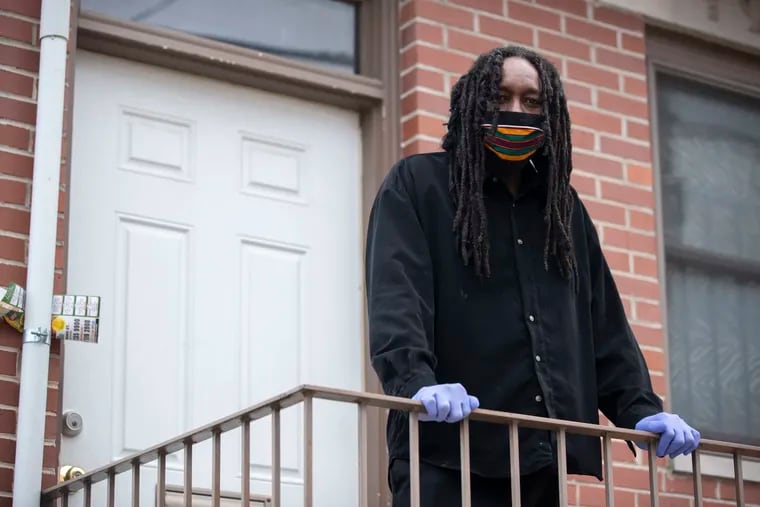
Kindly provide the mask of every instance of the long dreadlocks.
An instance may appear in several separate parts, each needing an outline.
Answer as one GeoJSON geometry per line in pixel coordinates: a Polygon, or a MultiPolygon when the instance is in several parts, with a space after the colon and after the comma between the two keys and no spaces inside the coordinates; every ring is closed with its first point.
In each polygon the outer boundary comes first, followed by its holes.
{"type": "Polygon", "coordinates": [[[520,46],[511,46],[495,49],[480,56],[469,70],[454,86],[451,97],[448,130],[443,139],[443,147],[450,155],[450,175],[449,188],[456,210],[453,226],[457,239],[457,245],[466,266],[472,261],[478,277],[490,277],[489,246],[487,219],[483,197],[483,182],[485,174],[485,155],[482,126],[485,122],[495,125],[500,105],[502,68],[505,59],[509,57],[522,57],[536,67],[539,77],[543,102],[545,142],[542,153],[547,162],[548,188],[545,210],[546,236],[544,251],[544,266],[549,270],[549,255],[555,256],[561,275],[568,279],[577,277],[577,267],[571,236],[571,215],[574,204],[569,182],[572,169],[570,122],[565,95],[558,71],[553,64],[535,52],[520,46]]]}

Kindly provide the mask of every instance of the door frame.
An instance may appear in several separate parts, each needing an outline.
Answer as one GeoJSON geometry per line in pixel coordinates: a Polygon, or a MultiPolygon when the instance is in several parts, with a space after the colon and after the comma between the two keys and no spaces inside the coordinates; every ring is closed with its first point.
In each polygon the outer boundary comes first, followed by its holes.
{"type": "MultiPolygon", "coordinates": [[[[342,73],[174,31],[130,22],[82,10],[79,0],[75,0],[72,15],[70,55],[67,69],[70,82],[66,96],[67,110],[65,131],[71,133],[73,126],[73,88],[77,48],[285,95],[359,112],[362,144],[361,180],[362,252],[372,203],[386,173],[401,155],[400,120],[400,85],[399,62],[400,40],[398,2],[385,0],[342,0],[358,5],[357,39],[359,64],[358,74],[342,73]]],[[[384,410],[368,407],[368,416],[359,427],[360,469],[365,476],[366,498],[360,499],[361,505],[376,507],[387,506],[391,502],[387,485],[387,458],[384,426],[386,414],[384,410]]],[[[366,298],[363,297],[363,332],[361,337],[363,390],[381,394],[381,387],[369,361],[366,309],[366,298]]],[[[71,186],[71,136],[64,145],[66,189],[71,186]]],[[[68,253],[69,209],[64,209],[64,266],[68,253]]],[[[58,415],[60,420],[63,396],[59,396],[58,415]]],[[[66,286],[66,270],[61,283],[66,286]]],[[[64,389],[62,372],[60,389],[64,389]]],[[[60,434],[56,443],[60,450],[60,434]]],[[[66,344],[62,344],[62,358],[66,344]]]]}

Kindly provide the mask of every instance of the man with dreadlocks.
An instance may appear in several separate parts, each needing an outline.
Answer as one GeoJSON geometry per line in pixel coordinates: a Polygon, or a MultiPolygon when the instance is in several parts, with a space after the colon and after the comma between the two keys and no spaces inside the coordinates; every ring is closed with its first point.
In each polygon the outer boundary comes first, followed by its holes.
{"type": "MultiPolygon", "coordinates": [[[[599,409],[616,425],[660,434],[656,447],[658,456],[688,454],[698,446],[699,434],[675,414],[667,414],[652,388],[646,363],[633,335],[591,219],[570,183],[572,156],[570,120],[560,75],[550,62],[529,49],[512,46],[493,50],[479,57],[453,88],[443,152],[409,156],[396,164],[385,179],[373,205],[367,238],[366,271],[371,361],[387,394],[417,399],[423,407],[419,440],[422,507],[461,506],[459,431],[457,423],[478,407],[597,424],[599,409]]],[[[473,507],[511,505],[508,431],[505,426],[474,421],[470,423],[471,486],[473,507]]],[[[518,439],[522,506],[557,506],[557,439],[553,432],[521,428],[518,439]]],[[[394,507],[410,505],[410,479],[408,417],[400,411],[391,411],[388,421],[389,475],[394,507]]],[[[567,435],[567,473],[602,477],[599,439],[567,435]]]]}

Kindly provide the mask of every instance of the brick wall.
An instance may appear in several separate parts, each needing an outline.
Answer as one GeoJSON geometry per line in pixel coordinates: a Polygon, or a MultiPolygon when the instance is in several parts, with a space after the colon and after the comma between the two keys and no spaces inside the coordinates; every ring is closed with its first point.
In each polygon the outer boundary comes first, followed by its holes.
{"type": "MultiPolygon", "coordinates": [[[[0,0],[0,285],[4,286],[13,281],[22,285],[26,283],[25,265],[28,246],[36,105],[39,62],[39,24],[41,0],[0,0]]],[[[11,500],[19,386],[19,372],[21,361],[21,334],[0,322],[0,507],[11,505],[11,500]]],[[[61,377],[59,343],[53,342],[51,351],[44,458],[43,486],[48,487],[56,482],[57,452],[56,440],[58,431],[56,414],[59,402],[59,384],[61,377]]],[[[59,244],[57,250],[55,290],[60,292],[63,286],[62,271],[63,264],[62,241],[65,229],[59,220],[59,244]]],[[[63,212],[66,194],[62,192],[59,207],[63,212]]]]}
{"type": "MultiPolygon", "coordinates": [[[[607,258],[622,294],[631,322],[650,367],[654,387],[661,396],[666,396],[664,339],[656,254],[655,217],[643,22],[639,18],[577,0],[403,0],[401,9],[402,69],[402,125],[404,154],[439,150],[448,111],[448,98],[453,84],[480,52],[511,43],[532,46],[556,63],[563,76],[573,124],[574,164],[573,181],[598,226],[607,258]]],[[[616,504],[631,507],[648,505],[646,452],[634,458],[623,442],[614,443],[616,504]]],[[[666,470],[666,461],[659,461],[660,505],[676,507],[693,505],[691,477],[675,477],[666,470]]],[[[604,487],[596,481],[577,478],[570,486],[571,505],[604,506],[604,487]]],[[[729,505],[734,496],[732,481],[707,480],[704,485],[705,506],[729,505]]],[[[747,484],[747,499],[760,504],[760,488],[747,484]]]]}

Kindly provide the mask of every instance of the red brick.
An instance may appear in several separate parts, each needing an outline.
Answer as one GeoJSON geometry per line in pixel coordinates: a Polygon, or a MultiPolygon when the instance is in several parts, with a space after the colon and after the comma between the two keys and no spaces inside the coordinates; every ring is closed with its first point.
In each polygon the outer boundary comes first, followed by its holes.
{"type": "Polygon", "coordinates": [[[650,236],[635,232],[608,227],[604,227],[604,244],[621,248],[631,251],[635,251],[649,253],[654,253],[656,250],[656,240],[654,236],[650,236]]]}
{"type": "Polygon", "coordinates": [[[401,56],[402,64],[402,68],[408,68],[417,64],[422,64],[438,68],[452,73],[463,74],[473,65],[473,58],[452,53],[448,51],[441,49],[418,45],[414,45],[403,50],[401,56]]]}
{"type": "Polygon", "coordinates": [[[588,105],[592,104],[592,97],[591,88],[585,85],[569,82],[564,82],[563,87],[568,101],[582,103],[588,105]]]}
{"type": "Polygon", "coordinates": [[[9,204],[17,204],[22,205],[26,204],[27,183],[19,181],[0,179],[0,203],[9,204]]]}
{"type": "Polygon", "coordinates": [[[58,411],[59,407],[60,395],[60,390],[57,388],[51,388],[49,387],[47,391],[46,410],[50,412],[54,412],[58,411]]]}
{"type": "Polygon", "coordinates": [[[59,428],[58,419],[57,415],[46,415],[45,421],[44,438],[53,440],[57,437],[59,428]]]}
{"type": "MultiPolygon", "coordinates": [[[[0,409],[0,433],[15,434],[16,430],[16,413],[14,410],[6,409],[0,409]]],[[[0,456],[0,461],[2,458],[0,456]]]]}
{"type": "Polygon", "coordinates": [[[590,128],[598,131],[616,135],[622,135],[622,119],[618,117],[590,108],[577,105],[569,105],[569,111],[572,124],[590,128]]]}
{"type": "Polygon", "coordinates": [[[15,438],[0,437],[0,455],[3,459],[14,463],[16,454],[16,442],[15,438]]]}
{"type": "Polygon", "coordinates": [[[0,91],[32,98],[34,87],[34,78],[25,75],[19,74],[13,72],[0,70],[0,91]]]}
{"type": "Polygon", "coordinates": [[[22,128],[11,125],[0,124],[0,144],[22,150],[28,150],[30,146],[30,132],[27,128],[22,128]]]}
{"type": "Polygon", "coordinates": [[[13,470],[6,468],[0,468],[0,491],[11,491],[13,482],[13,470]]]}
{"type": "Polygon", "coordinates": [[[34,44],[34,24],[28,21],[0,15],[0,37],[2,37],[22,42],[28,44],[34,44]]]}
{"type": "Polygon", "coordinates": [[[583,203],[594,222],[603,222],[623,226],[625,225],[626,209],[620,206],[596,201],[584,200],[583,203]]]}
{"type": "Polygon", "coordinates": [[[595,51],[596,53],[596,63],[623,70],[644,75],[646,71],[645,61],[643,57],[634,56],[618,51],[597,47],[595,51]]]}
{"type": "Polygon", "coordinates": [[[604,249],[604,256],[611,270],[615,272],[623,272],[627,273],[630,272],[630,257],[628,253],[615,250],[604,249]]]}
{"type": "Polygon", "coordinates": [[[652,370],[660,372],[665,372],[666,364],[666,357],[663,351],[661,350],[643,349],[642,351],[649,370],[652,370]]]}
{"type": "MultiPolygon", "coordinates": [[[[16,377],[17,373],[18,361],[18,353],[15,351],[4,350],[0,350],[0,375],[5,375],[7,376],[16,377]]],[[[0,456],[2,456],[1,452],[0,456]]]]}
{"type": "Polygon", "coordinates": [[[48,378],[49,382],[59,382],[61,379],[61,360],[60,356],[51,356],[49,360],[48,378]]]}
{"type": "Polygon", "coordinates": [[[560,15],[550,10],[542,9],[511,1],[508,6],[508,17],[519,22],[524,22],[534,26],[539,26],[558,31],[560,30],[560,15]]]}
{"type": "Polygon", "coordinates": [[[635,306],[636,320],[643,322],[660,323],[662,322],[662,315],[659,305],[641,301],[636,301],[635,306]]]}
{"type": "Polygon", "coordinates": [[[534,0],[537,4],[556,10],[558,10],[584,17],[587,17],[587,10],[588,0],[534,0]]]}
{"type": "Polygon", "coordinates": [[[659,498],[660,504],[659,502],[660,507],[692,507],[693,497],[685,497],[673,496],[666,493],[660,493],[659,498]]]}
{"type": "Polygon", "coordinates": [[[617,31],[597,24],[572,18],[565,18],[565,30],[567,34],[579,37],[590,42],[617,47],[617,31]]]}
{"type": "MultiPolygon", "coordinates": [[[[26,280],[26,267],[4,264],[0,263],[0,286],[5,286],[11,282],[22,283],[26,280]]],[[[0,344],[7,345],[17,345],[17,339],[18,335],[5,335],[7,336],[0,335],[0,344]],[[14,336],[7,341],[3,338],[8,338],[8,336],[14,336]]],[[[13,331],[13,328],[8,327],[9,330],[13,331]]]]}
{"type": "Polygon", "coordinates": [[[463,28],[470,30],[474,28],[474,14],[468,10],[443,4],[429,0],[413,0],[401,7],[400,17],[402,25],[414,18],[422,18],[441,23],[445,25],[463,28]]]}
{"type": "Polygon", "coordinates": [[[638,343],[643,346],[649,346],[664,347],[665,341],[663,331],[661,328],[657,328],[641,326],[633,323],[631,326],[638,343]]]}
{"type": "Polygon", "coordinates": [[[446,129],[443,124],[443,120],[422,114],[417,114],[402,123],[402,134],[404,139],[409,139],[417,135],[425,135],[440,138],[444,135],[446,129]]]}
{"type": "Polygon", "coordinates": [[[25,123],[31,126],[36,123],[36,104],[34,103],[7,97],[0,97],[0,117],[7,119],[25,123]]]}
{"type": "Polygon", "coordinates": [[[416,154],[436,151],[440,151],[440,144],[426,139],[416,139],[406,144],[402,149],[402,156],[408,156],[416,154]]]}
{"type": "Polygon", "coordinates": [[[655,228],[655,217],[653,213],[649,213],[641,211],[633,210],[629,210],[630,218],[630,224],[632,228],[642,230],[650,231],[654,232],[655,228]]]}
{"type": "Polygon", "coordinates": [[[502,41],[509,42],[533,45],[533,29],[522,24],[514,23],[509,21],[482,16],[479,19],[479,26],[481,34],[497,37],[502,41]]]}
{"type": "Polygon", "coordinates": [[[439,115],[447,115],[449,107],[449,99],[445,97],[421,91],[414,91],[402,99],[401,106],[402,116],[406,116],[416,111],[422,110],[439,115]]]}
{"type": "Polygon", "coordinates": [[[626,130],[627,136],[636,139],[646,141],[651,141],[650,131],[648,123],[640,123],[626,118],[626,130]]]}
{"type": "Polygon", "coordinates": [[[592,177],[573,172],[571,176],[571,185],[581,196],[585,195],[587,196],[596,197],[597,193],[596,188],[596,179],[592,177]]]}
{"type": "Polygon", "coordinates": [[[57,468],[58,462],[58,448],[54,445],[45,445],[43,449],[43,466],[46,468],[57,468]]]}
{"type": "Polygon", "coordinates": [[[641,17],[609,8],[601,7],[595,7],[593,10],[593,18],[597,21],[637,32],[643,32],[644,25],[641,17]]]}
{"type": "Polygon", "coordinates": [[[601,135],[600,138],[601,143],[600,145],[601,151],[607,155],[616,156],[626,159],[635,160],[641,162],[649,163],[651,154],[649,145],[636,144],[625,140],[616,139],[601,135]]]}
{"type": "Polygon", "coordinates": [[[449,2],[455,4],[465,7],[485,11],[500,15],[504,15],[503,1],[499,0],[454,0],[449,2]]]}
{"type": "Polygon", "coordinates": [[[31,155],[25,155],[6,152],[0,149],[0,173],[13,176],[31,178],[33,171],[33,164],[34,160],[31,155]]]}
{"type": "Polygon", "coordinates": [[[540,30],[538,32],[538,48],[561,54],[564,56],[573,57],[585,60],[590,60],[591,54],[591,47],[588,43],[560,35],[540,30]]]}
{"type": "Polygon", "coordinates": [[[598,99],[597,104],[599,108],[619,113],[627,116],[631,116],[643,119],[648,119],[648,108],[646,102],[633,99],[622,95],[600,90],[598,93],[598,99]]]}
{"type": "Polygon", "coordinates": [[[403,48],[410,44],[421,41],[441,46],[443,43],[443,29],[441,26],[420,22],[414,22],[401,30],[401,44],[403,48]]]}
{"type": "Polygon", "coordinates": [[[651,187],[653,183],[653,178],[651,166],[642,166],[630,164],[627,167],[627,180],[633,183],[644,186],[651,187]]]}
{"type": "Polygon", "coordinates": [[[440,142],[436,142],[426,139],[415,139],[405,146],[403,148],[403,156],[407,156],[420,153],[433,152],[437,152],[441,151],[441,147],[440,142]]]}
{"type": "Polygon", "coordinates": [[[594,155],[573,151],[573,165],[574,169],[580,169],[587,172],[597,175],[623,179],[623,164],[616,160],[612,160],[594,155]]]}
{"type": "Polygon", "coordinates": [[[580,62],[574,61],[567,61],[567,78],[605,88],[609,88],[615,90],[619,89],[619,76],[617,73],[580,62]]]}
{"type": "Polygon", "coordinates": [[[582,130],[580,127],[572,126],[571,133],[572,143],[574,147],[586,150],[595,150],[595,137],[594,133],[586,130],[582,130]]]}
{"type": "MultiPolygon", "coordinates": [[[[13,382],[8,380],[0,379],[0,404],[11,406],[18,406],[19,392],[19,386],[17,382],[13,382]]],[[[19,342],[20,344],[20,337],[19,342]]]]}
{"type": "Polygon", "coordinates": [[[39,67],[39,52],[27,49],[4,45],[0,45],[0,64],[12,67],[36,72],[39,67]]]}
{"type": "Polygon", "coordinates": [[[55,255],[55,269],[61,269],[61,270],[65,268],[65,249],[61,246],[56,246],[55,255]]]}
{"type": "Polygon", "coordinates": [[[427,69],[414,68],[402,77],[402,90],[405,92],[417,87],[421,87],[428,88],[443,92],[445,88],[445,74],[427,69]]]}
{"type": "Polygon", "coordinates": [[[5,10],[33,18],[40,19],[41,4],[41,0],[0,0],[0,10],[5,10]]]}
{"type": "MultiPolygon", "coordinates": [[[[649,489],[649,475],[648,470],[644,469],[614,466],[613,470],[615,486],[634,489],[649,489]]],[[[625,505],[634,505],[632,504],[622,504],[625,505]]]]}
{"type": "Polygon", "coordinates": [[[624,84],[623,88],[625,93],[647,99],[648,97],[647,80],[629,76],[624,76],[624,84]]]}
{"type": "Polygon", "coordinates": [[[622,39],[622,48],[626,50],[643,54],[646,52],[645,43],[643,37],[637,35],[633,35],[626,33],[621,33],[622,39]]]}
{"type": "MultiPolygon", "coordinates": [[[[586,486],[579,488],[579,507],[597,507],[606,505],[606,493],[603,485],[599,486],[586,485],[586,486]]],[[[634,492],[624,491],[618,489],[614,491],[614,499],[615,505],[626,506],[634,506],[636,501],[636,495],[634,492]]]]}
{"type": "Polygon", "coordinates": [[[455,30],[448,30],[447,45],[448,48],[476,55],[482,54],[502,45],[499,41],[455,30]]]}
{"type": "Polygon", "coordinates": [[[0,230],[2,230],[24,234],[28,233],[29,231],[30,216],[29,211],[3,207],[0,207],[0,230]]]}
{"type": "MultiPolygon", "coordinates": [[[[760,483],[756,482],[750,482],[745,479],[744,484],[745,501],[747,501],[760,504],[760,483]]],[[[720,488],[720,497],[727,500],[736,501],[736,493],[734,481],[722,481],[720,488]]]]}

